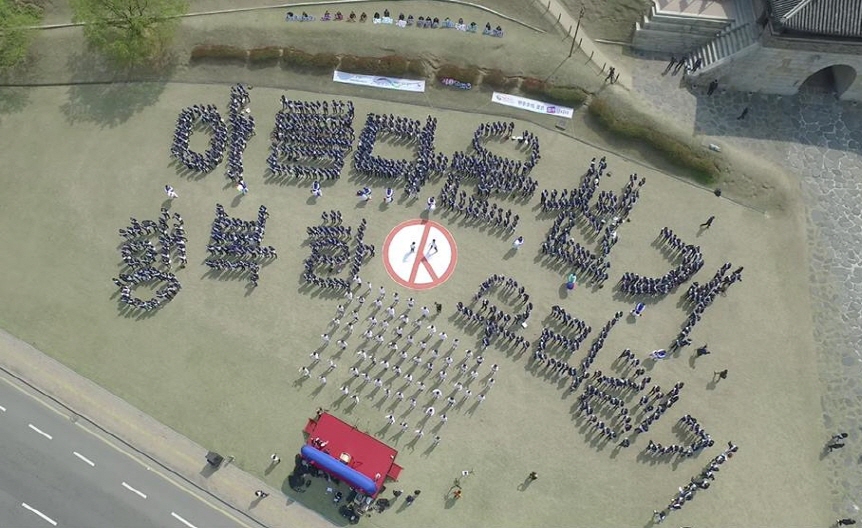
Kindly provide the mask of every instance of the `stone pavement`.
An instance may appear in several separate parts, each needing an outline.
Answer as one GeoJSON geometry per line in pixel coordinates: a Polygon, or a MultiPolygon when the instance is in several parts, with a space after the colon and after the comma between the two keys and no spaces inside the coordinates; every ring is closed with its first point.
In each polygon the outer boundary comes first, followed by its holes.
{"type": "MultiPolygon", "coordinates": [[[[0,375],[34,395],[59,403],[79,425],[111,438],[125,452],[132,454],[216,509],[251,528],[299,526],[306,528],[327,528],[335,525],[314,512],[297,503],[234,465],[226,463],[213,472],[205,460],[207,450],[188,439],[22,341],[0,329],[0,375]],[[259,489],[270,491],[270,497],[264,500],[255,500],[254,491],[259,489]]],[[[293,460],[285,460],[284,464],[291,464],[293,460]]]]}
{"type": "Polygon", "coordinates": [[[807,209],[810,256],[810,280],[821,380],[824,386],[824,426],[829,432],[849,431],[848,448],[826,456],[834,487],[836,515],[853,517],[859,514],[856,493],[862,486],[862,467],[858,447],[862,437],[862,274],[862,108],[855,103],[839,101],[830,93],[808,93],[790,97],[717,90],[711,97],[706,95],[706,87],[688,88],[682,85],[681,75],[663,74],[667,61],[645,55],[628,58],[634,93],[663,115],[670,115],[706,143],[735,146],[783,167],[798,177],[807,209]],[[745,108],[750,109],[744,119],[738,119],[745,108]]]}

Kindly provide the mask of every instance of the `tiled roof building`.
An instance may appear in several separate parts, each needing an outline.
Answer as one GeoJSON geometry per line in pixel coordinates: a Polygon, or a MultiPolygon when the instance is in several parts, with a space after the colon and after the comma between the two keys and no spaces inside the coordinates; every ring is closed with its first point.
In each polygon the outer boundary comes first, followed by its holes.
{"type": "Polygon", "coordinates": [[[769,15],[774,27],[782,34],[802,34],[843,38],[862,38],[862,0],[767,0],[769,15]]]}

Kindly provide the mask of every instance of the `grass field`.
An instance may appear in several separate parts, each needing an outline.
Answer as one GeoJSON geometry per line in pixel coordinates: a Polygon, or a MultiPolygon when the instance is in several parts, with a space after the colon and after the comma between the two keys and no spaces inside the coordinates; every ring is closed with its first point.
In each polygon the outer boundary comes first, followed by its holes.
{"type": "MultiPolygon", "coordinates": [[[[383,239],[395,224],[419,216],[426,197],[439,191],[442,181],[431,181],[418,201],[381,205],[383,182],[373,182],[375,200],[362,206],[354,194],[366,181],[347,172],[314,203],[305,184],[267,185],[263,177],[270,127],[282,91],[254,88],[251,107],[259,125],[245,155],[249,195],[239,199],[219,170],[204,177],[179,177],[170,163],[168,145],[178,110],[193,103],[214,103],[225,109],[229,86],[167,83],[131,113],[123,94],[108,96],[98,87],[44,88],[0,94],[23,96],[15,111],[0,118],[0,135],[5,138],[0,214],[1,326],[204,446],[236,456],[236,463],[278,487],[284,486],[290,463],[264,473],[270,451],[288,458],[300,447],[303,423],[319,405],[373,433],[384,429],[388,403],[365,399],[353,408],[337,403],[360,340],[355,334],[326,387],[319,389],[315,375],[302,384],[298,371],[318,346],[339,301],[304,289],[300,279],[306,226],[315,224],[323,210],[340,209],[351,226],[368,219],[367,242],[377,245],[379,255],[362,269],[363,279],[426,305],[440,301],[445,308],[433,323],[471,349],[482,334],[453,317],[456,301],[468,302],[480,283],[494,272],[513,277],[526,287],[536,308],[523,336],[535,341],[552,306],[558,304],[597,329],[618,310],[630,310],[635,300],[620,298],[611,285],[624,270],[658,277],[673,265],[650,245],[661,227],[668,226],[704,251],[707,266],[693,279],[704,283],[725,260],[745,267],[745,280],[715,302],[693,334],[697,344],[708,342],[714,354],[694,361],[689,352],[653,367],[649,375],[664,388],[685,381],[682,401],[627,451],[596,443],[572,412],[576,398],[514,351],[492,347],[485,362],[502,366],[486,402],[457,407],[434,449],[428,435],[413,443],[412,431],[397,439],[390,429],[381,436],[397,446],[405,473],[396,488],[424,490],[417,504],[368,519],[378,526],[642,526],[730,440],[740,445],[739,454],[723,467],[714,485],[670,519],[673,524],[706,526],[820,525],[829,515],[817,453],[822,440],[816,379],[805,283],[793,279],[806,269],[799,216],[760,214],[688,184],[541,128],[519,123],[540,135],[542,159],[533,173],[544,189],[574,187],[591,157],[607,155],[612,176],[602,181],[602,189],[619,191],[631,171],[648,178],[641,197],[612,254],[612,277],[606,289],[566,291],[562,283],[567,270],[542,266],[538,247],[553,218],[537,211],[538,196],[528,203],[501,201],[521,216],[525,247],[510,253],[512,236],[475,228],[443,213],[435,218],[452,231],[459,248],[458,266],[449,282],[433,290],[411,294],[388,279],[381,260],[383,239]],[[174,300],[150,318],[127,317],[120,313],[112,280],[121,269],[117,232],[130,218],[154,219],[164,202],[163,185],[170,183],[181,196],[170,207],[184,216],[189,240],[189,267],[176,273],[184,288],[174,300]],[[224,204],[232,216],[251,220],[262,203],[271,211],[265,242],[276,247],[281,257],[262,271],[260,287],[250,292],[244,280],[211,279],[202,263],[216,203],[224,204]],[[685,413],[694,414],[717,443],[693,461],[655,462],[637,455],[650,439],[666,444],[676,441],[672,424],[685,413]],[[451,483],[465,468],[474,470],[459,502],[445,499],[451,483]],[[730,369],[729,380],[710,384],[713,370],[730,369]],[[697,225],[710,215],[718,216],[712,229],[699,233],[697,225]],[[101,112],[99,120],[88,119],[86,100],[101,112]],[[528,487],[521,486],[530,470],[542,476],[528,487]]],[[[637,323],[625,319],[613,330],[594,367],[612,373],[611,361],[627,346],[641,357],[668,344],[685,318],[678,292],[650,305],[637,323]]],[[[430,112],[440,119],[435,147],[448,155],[468,147],[473,129],[491,116],[356,98],[357,134],[368,112],[389,112],[421,119],[430,112]]],[[[332,516],[334,512],[318,483],[297,499],[332,516]]],[[[421,410],[396,407],[411,424],[420,423],[421,410]]],[[[292,91],[291,97],[318,99],[326,96],[292,91]]],[[[323,351],[324,364],[335,348],[334,343],[323,351]]],[[[129,87],[146,93],[146,84],[129,87]]]]}

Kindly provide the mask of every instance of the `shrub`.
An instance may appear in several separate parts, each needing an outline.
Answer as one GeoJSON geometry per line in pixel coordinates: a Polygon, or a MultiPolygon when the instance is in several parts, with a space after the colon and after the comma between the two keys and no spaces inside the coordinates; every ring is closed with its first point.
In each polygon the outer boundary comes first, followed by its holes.
{"type": "Polygon", "coordinates": [[[577,87],[549,87],[539,96],[546,102],[563,106],[576,107],[581,105],[587,100],[588,96],[587,92],[577,87]]]}
{"type": "Polygon", "coordinates": [[[713,183],[720,175],[719,168],[707,154],[695,150],[688,144],[660,131],[646,123],[640,123],[619,117],[609,102],[601,98],[594,98],[587,110],[612,132],[629,138],[643,140],[664,155],[668,160],[677,165],[690,170],[694,179],[705,184],[713,183]]]}
{"type": "Polygon", "coordinates": [[[377,63],[377,70],[374,74],[386,76],[402,77],[406,74],[408,66],[408,60],[402,56],[394,55],[381,57],[377,63]]]}
{"type": "Polygon", "coordinates": [[[461,67],[451,64],[444,64],[437,70],[436,75],[437,79],[440,80],[447,78],[453,79],[463,83],[468,83],[475,85],[478,81],[480,73],[479,69],[474,67],[461,67]]]}
{"type": "Polygon", "coordinates": [[[333,70],[339,65],[339,59],[335,54],[329,53],[317,53],[311,57],[310,67],[317,70],[333,70]]]}
{"type": "Polygon", "coordinates": [[[588,96],[587,92],[576,86],[564,86],[558,87],[546,82],[533,78],[524,78],[519,89],[524,93],[544,102],[563,106],[576,107],[582,104],[587,100],[588,96]]]}
{"type": "Polygon", "coordinates": [[[331,70],[335,69],[338,64],[338,59],[334,54],[326,53],[311,54],[294,48],[284,48],[282,56],[282,61],[283,67],[299,70],[311,70],[316,71],[331,70]]]}
{"type": "Polygon", "coordinates": [[[248,51],[248,59],[250,63],[275,63],[282,55],[282,49],[277,47],[264,47],[262,48],[255,48],[248,51]]]}
{"type": "Polygon", "coordinates": [[[205,45],[199,45],[194,47],[191,52],[191,61],[214,60],[245,61],[247,54],[246,50],[237,47],[222,45],[209,44],[205,45]]]}
{"type": "Polygon", "coordinates": [[[406,72],[405,71],[405,75],[409,77],[414,77],[420,79],[425,78],[426,74],[426,70],[425,65],[421,59],[412,59],[408,61],[406,72]]]}
{"type": "Polygon", "coordinates": [[[539,95],[544,91],[546,87],[546,83],[543,81],[535,78],[527,77],[522,80],[520,87],[520,89],[523,93],[531,95],[539,95]]]}
{"type": "Polygon", "coordinates": [[[509,77],[500,70],[495,69],[487,72],[482,78],[482,84],[486,85],[494,89],[506,91],[512,90],[517,84],[517,79],[515,78],[509,77]]]}
{"type": "Polygon", "coordinates": [[[362,57],[350,55],[346,55],[341,58],[339,69],[344,72],[360,74],[365,74],[374,75],[379,68],[379,59],[366,57],[362,57]]]}

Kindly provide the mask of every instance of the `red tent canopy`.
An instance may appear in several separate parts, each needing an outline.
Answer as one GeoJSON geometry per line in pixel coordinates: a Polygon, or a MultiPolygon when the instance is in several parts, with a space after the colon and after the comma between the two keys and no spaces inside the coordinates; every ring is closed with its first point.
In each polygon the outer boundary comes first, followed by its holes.
{"type": "Polygon", "coordinates": [[[387,479],[397,480],[403,468],[394,462],[398,452],[383,442],[328,413],[322,413],[315,419],[309,419],[304,431],[307,436],[307,444],[331,456],[356,471],[368,477],[376,484],[378,489],[382,489],[383,482],[387,479]]]}

